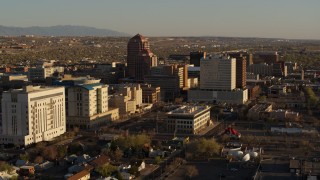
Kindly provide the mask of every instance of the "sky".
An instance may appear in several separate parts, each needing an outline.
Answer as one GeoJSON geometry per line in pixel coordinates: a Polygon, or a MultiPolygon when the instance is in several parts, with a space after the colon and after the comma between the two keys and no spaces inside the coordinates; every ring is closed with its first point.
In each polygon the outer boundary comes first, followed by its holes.
{"type": "Polygon", "coordinates": [[[148,36],[216,36],[239,37],[257,37],[278,38],[301,39],[320,39],[320,0],[0,0],[0,25],[21,27],[38,26],[71,25],[81,25],[114,30],[134,35],[138,33],[148,36]]]}

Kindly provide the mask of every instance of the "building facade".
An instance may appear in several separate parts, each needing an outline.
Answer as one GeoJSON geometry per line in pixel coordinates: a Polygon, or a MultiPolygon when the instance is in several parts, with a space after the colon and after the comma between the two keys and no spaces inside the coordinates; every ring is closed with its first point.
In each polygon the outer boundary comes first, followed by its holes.
{"type": "Polygon", "coordinates": [[[200,89],[215,90],[228,90],[230,91],[236,88],[236,59],[233,58],[231,59],[221,56],[217,56],[213,57],[207,57],[206,59],[202,59],[200,65],[201,70],[200,73],[200,89]]]}
{"type": "Polygon", "coordinates": [[[246,87],[246,60],[242,58],[238,58],[240,59],[236,59],[236,88],[245,89],[246,87]]]}
{"type": "MultiPolygon", "coordinates": [[[[208,57],[205,59],[201,60],[200,82],[200,89],[192,89],[188,91],[188,101],[192,101],[197,102],[201,101],[208,102],[221,102],[233,104],[241,104],[245,103],[248,99],[248,91],[244,85],[245,80],[243,80],[245,77],[242,71],[241,74],[241,83],[238,83],[244,88],[236,88],[236,81],[237,77],[236,70],[236,58],[230,58],[227,56],[216,56],[214,57],[208,57]]],[[[243,63],[245,62],[241,61],[241,70],[243,67],[243,63]]]]}
{"type": "Polygon", "coordinates": [[[98,126],[102,124],[105,124],[111,121],[119,119],[119,110],[116,108],[109,109],[108,104],[108,86],[100,83],[96,83],[94,84],[80,84],[73,86],[67,88],[67,124],[68,128],[79,127],[82,129],[86,129],[98,126]]]}
{"type": "Polygon", "coordinates": [[[142,90],[140,84],[118,84],[116,85],[109,85],[111,86],[110,91],[113,91],[113,93],[110,97],[110,106],[114,107],[119,108],[119,113],[122,115],[129,114],[133,114],[140,110],[142,106],[143,99],[142,90]]]}
{"type": "Polygon", "coordinates": [[[149,84],[143,84],[141,85],[142,93],[142,102],[145,103],[151,104],[159,102],[161,99],[160,91],[161,91],[160,87],[153,87],[149,84]]]}
{"type": "Polygon", "coordinates": [[[168,113],[167,112],[168,117],[166,120],[167,126],[167,130],[169,133],[184,134],[197,134],[202,130],[210,125],[210,107],[208,106],[183,106],[168,113]]]}
{"type": "Polygon", "coordinates": [[[193,64],[195,68],[196,67],[200,67],[200,61],[203,57],[204,60],[206,57],[206,52],[201,51],[197,51],[195,52],[190,52],[190,64],[193,64]]]}
{"type": "Polygon", "coordinates": [[[132,77],[137,81],[143,81],[145,75],[149,74],[151,67],[156,66],[157,66],[157,57],[151,52],[149,43],[147,39],[141,35],[137,34],[129,40],[127,47],[127,65],[128,69],[127,73],[127,77],[132,77]]]}
{"type": "Polygon", "coordinates": [[[45,87],[27,86],[22,90],[12,90],[3,93],[2,104],[2,134],[0,140],[1,144],[28,145],[44,141],[49,141],[58,136],[66,132],[66,123],[65,100],[65,91],[64,87],[45,87]]]}

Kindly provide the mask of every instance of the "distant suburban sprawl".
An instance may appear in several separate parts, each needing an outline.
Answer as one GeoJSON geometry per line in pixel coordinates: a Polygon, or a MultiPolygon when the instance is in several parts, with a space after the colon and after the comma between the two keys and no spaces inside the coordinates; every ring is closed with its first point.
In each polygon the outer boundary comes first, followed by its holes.
{"type": "Polygon", "coordinates": [[[116,32],[79,26],[56,26],[48,28],[17,28],[0,26],[0,72],[0,179],[56,179],[79,180],[97,179],[104,180],[118,179],[173,180],[193,179],[206,180],[225,179],[254,180],[267,179],[277,180],[301,179],[315,180],[320,178],[320,142],[319,138],[320,122],[320,40],[267,39],[263,38],[203,37],[149,37],[138,33],[134,36],[116,32]]]}

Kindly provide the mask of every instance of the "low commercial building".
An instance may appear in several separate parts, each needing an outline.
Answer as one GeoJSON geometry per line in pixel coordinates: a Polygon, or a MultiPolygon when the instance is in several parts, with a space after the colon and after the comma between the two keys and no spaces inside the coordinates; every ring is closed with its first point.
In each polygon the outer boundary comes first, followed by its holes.
{"type": "Polygon", "coordinates": [[[43,141],[49,141],[66,132],[65,94],[65,90],[64,87],[49,87],[27,86],[23,89],[19,89],[7,91],[3,93],[2,104],[2,133],[0,137],[0,143],[4,144],[27,145],[43,141]]]}
{"type": "Polygon", "coordinates": [[[290,111],[282,109],[276,109],[278,110],[273,110],[269,112],[269,116],[270,118],[282,121],[287,120],[298,120],[299,118],[299,113],[297,112],[290,111]]]}
{"type": "Polygon", "coordinates": [[[208,126],[210,125],[210,107],[208,106],[183,106],[179,108],[174,110],[167,113],[168,117],[166,121],[167,125],[167,131],[171,133],[184,134],[197,134],[202,130],[208,126]]]}
{"type": "Polygon", "coordinates": [[[188,93],[188,101],[191,102],[207,102],[222,103],[239,104],[243,104],[248,101],[248,91],[247,89],[243,90],[239,89],[235,89],[234,91],[221,91],[207,90],[196,89],[192,90],[189,90],[188,93]]]}
{"type": "Polygon", "coordinates": [[[260,103],[262,104],[257,104],[255,105],[251,108],[249,110],[247,115],[248,119],[253,120],[258,120],[266,118],[268,116],[267,112],[268,113],[272,111],[272,105],[267,103],[260,103]]]}

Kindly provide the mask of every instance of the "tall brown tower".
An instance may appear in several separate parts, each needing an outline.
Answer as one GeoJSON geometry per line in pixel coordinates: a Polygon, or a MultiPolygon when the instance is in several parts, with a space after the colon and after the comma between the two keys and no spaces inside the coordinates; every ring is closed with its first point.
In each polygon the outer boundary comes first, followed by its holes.
{"type": "Polygon", "coordinates": [[[147,38],[146,38],[139,34],[137,34],[129,40],[127,47],[127,66],[128,68],[127,77],[132,77],[136,80],[139,81],[143,81],[145,75],[149,73],[151,67],[153,66],[157,66],[157,58],[150,50],[149,42],[148,42],[147,38]]]}
{"type": "Polygon", "coordinates": [[[246,61],[245,57],[238,57],[240,58],[236,58],[236,88],[245,89],[246,87],[246,61]]]}

